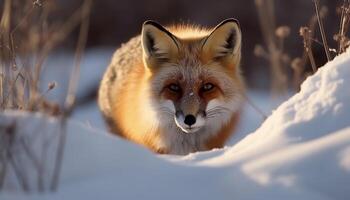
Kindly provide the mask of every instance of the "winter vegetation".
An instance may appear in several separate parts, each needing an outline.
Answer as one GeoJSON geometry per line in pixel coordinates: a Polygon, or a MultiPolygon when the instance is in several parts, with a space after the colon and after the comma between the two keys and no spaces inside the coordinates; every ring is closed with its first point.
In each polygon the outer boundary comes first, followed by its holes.
{"type": "Polygon", "coordinates": [[[57,11],[55,1],[36,1],[5,0],[1,3],[0,37],[0,200],[24,199],[28,200],[79,199],[212,199],[350,199],[350,95],[348,87],[350,83],[350,44],[348,34],[350,19],[350,0],[338,1],[339,26],[334,34],[324,24],[329,11],[322,1],[310,0],[314,14],[307,25],[300,24],[298,37],[303,46],[298,57],[290,54],[286,44],[293,33],[292,28],[287,25],[278,25],[276,2],[272,0],[255,0],[255,9],[250,10],[257,13],[263,40],[252,51],[256,58],[265,61],[270,73],[270,82],[267,90],[247,89],[246,99],[238,129],[224,148],[190,154],[185,156],[167,155],[157,155],[145,148],[118,137],[108,132],[96,103],[96,90],[115,48],[87,48],[90,18],[94,3],[90,0],[83,0],[81,5],[62,20],[52,20],[57,11]],[[73,50],[67,51],[59,46],[69,39],[73,41],[73,50]],[[326,58],[323,63],[316,52],[317,47],[322,47],[322,55],[326,58]]]}

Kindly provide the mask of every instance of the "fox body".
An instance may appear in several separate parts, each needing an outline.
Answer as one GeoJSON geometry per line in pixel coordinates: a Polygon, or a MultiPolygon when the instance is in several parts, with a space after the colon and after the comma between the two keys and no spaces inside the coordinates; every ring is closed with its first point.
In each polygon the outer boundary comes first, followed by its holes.
{"type": "Polygon", "coordinates": [[[188,25],[182,25],[165,28],[153,21],[146,21],[143,25],[141,34],[120,47],[115,53],[110,64],[105,73],[99,89],[99,106],[106,121],[111,131],[127,139],[143,145],[158,153],[178,154],[183,155],[188,153],[222,147],[234,130],[239,116],[239,112],[243,102],[244,92],[244,86],[239,67],[241,55],[241,33],[238,22],[234,19],[227,19],[211,30],[188,25]]]}

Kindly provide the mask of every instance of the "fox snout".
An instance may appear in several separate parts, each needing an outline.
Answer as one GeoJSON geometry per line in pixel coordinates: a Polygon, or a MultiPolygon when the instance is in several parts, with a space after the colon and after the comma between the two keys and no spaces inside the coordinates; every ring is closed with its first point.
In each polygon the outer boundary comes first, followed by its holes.
{"type": "Polygon", "coordinates": [[[196,123],[196,117],[190,114],[191,115],[186,115],[184,121],[184,122],[186,125],[190,126],[196,123]]]}
{"type": "Polygon", "coordinates": [[[205,112],[199,112],[195,114],[187,113],[182,112],[184,111],[177,111],[175,114],[175,120],[176,124],[183,132],[188,133],[192,133],[197,131],[205,125],[205,112]]]}
{"type": "Polygon", "coordinates": [[[188,133],[192,133],[197,131],[205,125],[205,114],[206,116],[204,109],[201,109],[200,103],[200,99],[191,93],[187,96],[188,98],[185,97],[183,102],[179,105],[175,114],[175,120],[176,124],[183,132],[188,133]]]}

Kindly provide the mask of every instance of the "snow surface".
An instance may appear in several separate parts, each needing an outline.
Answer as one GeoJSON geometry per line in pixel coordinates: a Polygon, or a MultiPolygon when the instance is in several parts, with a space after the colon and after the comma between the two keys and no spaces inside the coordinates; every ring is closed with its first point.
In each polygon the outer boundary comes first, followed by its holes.
{"type": "MultiPolygon", "coordinates": [[[[279,106],[258,129],[241,140],[237,144],[220,149],[204,152],[193,153],[186,156],[156,155],[141,147],[95,129],[73,120],[68,122],[68,133],[60,184],[58,191],[44,194],[33,193],[29,194],[14,192],[10,189],[0,193],[0,198],[5,200],[20,199],[50,200],[55,199],[175,199],[311,199],[323,200],[330,199],[350,199],[350,94],[349,90],[350,82],[350,49],[323,67],[314,75],[310,77],[302,84],[301,91],[279,106]]],[[[9,112],[1,115],[0,122],[4,122],[12,118],[25,127],[24,122],[31,122],[27,129],[35,129],[36,125],[43,121],[50,125],[48,130],[53,129],[57,124],[57,119],[48,119],[39,115],[20,114],[9,112]]]]}
{"type": "MultiPolygon", "coordinates": [[[[42,91],[46,91],[49,83],[52,82],[56,82],[57,86],[52,90],[45,95],[49,100],[54,101],[62,105],[66,97],[69,83],[71,78],[71,74],[75,64],[75,60],[74,53],[70,52],[65,52],[56,52],[49,57],[44,64],[42,73],[41,78],[41,85],[42,91]]],[[[96,48],[87,50],[83,55],[80,65],[76,97],[78,101],[88,96],[93,92],[96,91],[102,76],[104,72],[110,61],[113,51],[112,49],[104,48],[96,48]]]]}

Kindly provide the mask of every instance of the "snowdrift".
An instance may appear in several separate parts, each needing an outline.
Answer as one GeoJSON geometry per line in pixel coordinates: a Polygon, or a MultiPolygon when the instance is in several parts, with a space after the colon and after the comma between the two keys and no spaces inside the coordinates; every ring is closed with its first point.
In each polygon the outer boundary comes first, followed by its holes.
{"type": "MultiPolygon", "coordinates": [[[[301,91],[277,108],[258,130],[244,138],[236,145],[206,152],[200,152],[181,157],[155,155],[143,148],[113,136],[93,130],[77,122],[69,121],[59,188],[56,192],[37,193],[37,185],[31,185],[32,193],[16,192],[14,188],[18,187],[13,174],[7,177],[8,182],[4,191],[0,193],[0,199],[75,199],[213,199],[350,199],[350,49],[318,70],[316,74],[310,77],[302,84],[301,91]]],[[[9,123],[13,120],[28,132],[35,132],[40,124],[46,124],[44,134],[57,129],[58,119],[48,119],[38,114],[34,115],[8,111],[0,116],[0,123],[9,123]]],[[[36,174],[34,168],[23,161],[28,174],[36,174]]],[[[40,154],[42,143],[38,139],[34,152],[40,154]]],[[[43,181],[49,182],[52,173],[47,169],[43,181]]],[[[55,154],[54,148],[46,151],[48,155],[55,154]]],[[[53,167],[47,164],[48,168],[53,167]]]]}

